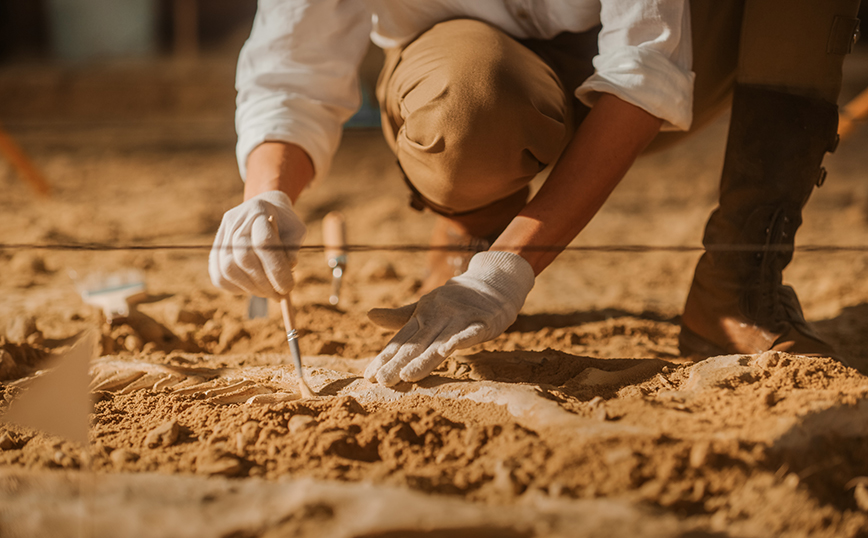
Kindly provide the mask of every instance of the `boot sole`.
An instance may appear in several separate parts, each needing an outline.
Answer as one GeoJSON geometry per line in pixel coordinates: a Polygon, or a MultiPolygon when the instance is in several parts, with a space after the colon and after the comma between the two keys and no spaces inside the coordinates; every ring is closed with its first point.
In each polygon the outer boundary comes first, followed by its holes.
{"type": "MultiPolygon", "coordinates": [[[[741,354],[736,352],[730,352],[705,339],[682,324],[679,336],[679,350],[682,356],[698,362],[707,358],[724,355],[741,354]]],[[[796,352],[795,354],[810,357],[823,357],[830,358],[848,367],[853,367],[847,359],[838,353],[831,354],[809,353],[800,353],[796,352]]]]}
{"type": "Polygon", "coordinates": [[[695,360],[702,360],[711,357],[732,354],[700,336],[682,324],[679,336],[679,351],[683,357],[695,360]]]}

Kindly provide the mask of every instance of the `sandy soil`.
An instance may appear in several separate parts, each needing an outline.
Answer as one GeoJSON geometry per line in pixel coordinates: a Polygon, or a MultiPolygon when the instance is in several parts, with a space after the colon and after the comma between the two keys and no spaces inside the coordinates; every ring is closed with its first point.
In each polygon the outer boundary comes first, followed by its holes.
{"type": "MultiPolygon", "coordinates": [[[[321,252],[302,253],[294,297],[309,377],[320,398],[299,400],[276,304],[267,319],[247,320],[247,300],[214,289],[206,276],[208,246],[224,211],[241,201],[232,145],[231,58],[208,58],[195,67],[162,63],[68,71],[42,66],[12,66],[0,73],[0,116],[51,179],[53,197],[37,199],[6,162],[0,160],[0,244],[102,243],[138,246],[185,245],[189,248],[101,251],[0,248],[0,411],[86,328],[100,332],[99,357],[92,362],[94,405],[89,448],[10,424],[0,425],[0,535],[184,536],[868,536],[868,365],[868,253],[799,252],[784,277],[798,289],[807,317],[850,359],[853,369],[828,360],[776,354],[718,358],[694,364],[677,356],[678,317],[699,252],[568,252],[540,277],[518,322],[502,337],[448,360],[429,380],[393,390],[372,386],[357,375],[391,336],[364,317],[368,308],[411,302],[425,271],[424,253],[385,251],[351,253],[340,307],[328,306],[329,272],[321,252]],[[100,310],[84,303],[75,284],[121,269],[142,273],[148,289],[128,318],[107,324],[100,310]]],[[[642,159],[575,245],[699,245],[704,222],[714,205],[726,127],[725,118],[680,146],[642,159]]],[[[424,245],[433,218],[411,210],[390,153],[376,132],[347,132],[331,176],[308,191],[299,208],[309,226],[308,244],[321,243],[321,218],[332,209],[345,213],[351,244],[424,245]]],[[[868,245],[868,190],[866,184],[868,129],[861,129],[826,160],[830,180],[810,200],[798,245],[868,245]]],[[[845,99],[868,84],[865,54],[851,62],[845,99]]]]}

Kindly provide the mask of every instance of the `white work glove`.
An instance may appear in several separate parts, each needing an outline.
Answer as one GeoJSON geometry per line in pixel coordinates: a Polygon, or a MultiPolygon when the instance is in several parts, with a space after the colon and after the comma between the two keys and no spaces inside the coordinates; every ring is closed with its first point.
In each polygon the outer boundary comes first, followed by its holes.
{"type": "Polygon", "coordinates": [[[395,309],[374,309],[367,314],[372,321],[385,328],[401,328],[384,349],[368,366],[364,375],[370,381],[391,387],[401,381],[415,382],[423,379],[454,351],[470,347],[497,337],[513,323],[534,283],[534,272],[529,263],[518,255],[507,252],[481,252],[472,257],[466,272],[427,294],[416,303],[395,309]]]}
{"type": "Polygon", "coordinates": [[[276,190],[259,194],[225,213],[212,247],[209,258],[209,272],[213,284],[233,293],[254,295],[279,300],[290,292],[294,285],[292,270],[297,261],[297,248],[302,242],[306,233],[306,227],[293,210],[291,201],[285,193],[276,190]],[[296,246],[288,249],[280,246],[296,246]]]}

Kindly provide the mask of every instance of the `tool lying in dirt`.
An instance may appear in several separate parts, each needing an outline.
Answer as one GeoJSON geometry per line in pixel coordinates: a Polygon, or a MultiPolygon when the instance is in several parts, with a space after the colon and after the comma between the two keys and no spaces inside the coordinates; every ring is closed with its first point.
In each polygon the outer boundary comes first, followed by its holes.
{"type": "Polygon", "coordinates": [[[145,285],[143,275],[138,271],[132,270],[107,273],[98,273],[90,274],[80,277],[74,272],[69,272],[81,296],[85,303],[101,308],[108,323],[112,323],[115,320],[126,318],[130,312],[130,303],[136,298],[145,296],[145,285]]]}
{"type": "Polygon", "coordinates": [[[333,211],[327,214],[323,220],[323,235],[325,251],[325,255],[328,265],[332,270],[332,284],[329,303],[336,306],[339,302],[342,279],[347,265],[347,257],[345,249],[346,239],[345,219],[341,213],[333,211]]]}

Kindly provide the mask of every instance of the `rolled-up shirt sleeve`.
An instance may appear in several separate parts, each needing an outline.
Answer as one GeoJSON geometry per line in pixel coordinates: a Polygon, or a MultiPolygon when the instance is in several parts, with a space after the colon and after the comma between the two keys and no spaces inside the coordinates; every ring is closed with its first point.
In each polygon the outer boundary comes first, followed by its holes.
{"type": "Polygon", "coordinates": [[[691,70],[692,59],[689,8],[687,0],[602,0],[601,20],[602,26],[598,40],[599,54],[592,60],[596,71],[576,91],[576,97],[589,106],[593,106],[601,93],[612,94],[664,120],[663,130],[689,130],[692,120],[694,74],[691,70]]]}
{"type": "Polygon", "coordinates": [[[260,0],[252,31],[240,54],[236,80],[237,97],[236,124],[238,139],[236,150],[241,177],[246,179],[246,165],[249,154],[258,145],[269,140],[296,144],[306,151],[315,166],[315,180],[325,175],[340,141],[342,126],[359,107],[358,66],[368,46],[371,29],[371,16],[364,8],[364,3],[353,0],[260,0]]]}

